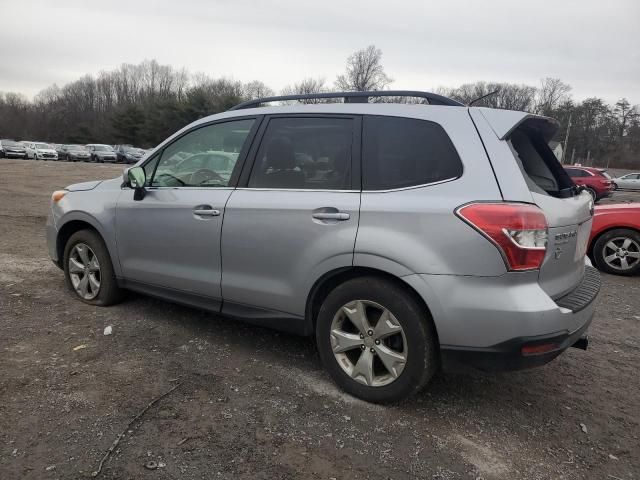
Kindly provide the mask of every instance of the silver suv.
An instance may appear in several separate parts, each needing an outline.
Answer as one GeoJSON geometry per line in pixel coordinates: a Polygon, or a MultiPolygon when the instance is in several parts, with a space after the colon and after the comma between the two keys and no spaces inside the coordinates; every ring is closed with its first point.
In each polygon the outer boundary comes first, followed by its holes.
{"type": "Polygon", "coordinates": [[[320,358],[335,381],[347,392],[371,402],[397,401],[423,388],[438,369],[469,365],[483,369],[516,369],[545,364],[571,346],[586,348],[586,330],[592,318],[601,279],[585,255],[592,221],[593,200],[573,184],[547,145],[558,128],[552,119],[521,112],[471,107],[425,92],[364,92],[266,98],[242,104],[229,111],[198,120],[167,139],[120,178],[76,184],[54,193],[46,231],[51,258],[64,271],[67,285],[84,303],[107,306],[120,300],[125,288],[261,325],[316,337],[320,358]],[[372,96],[420,97],[423,104],[362,103],[372,96]],[[291,100],[317,101],[342,96],[345,102],[263,107],[267,102],[291,100]]]}

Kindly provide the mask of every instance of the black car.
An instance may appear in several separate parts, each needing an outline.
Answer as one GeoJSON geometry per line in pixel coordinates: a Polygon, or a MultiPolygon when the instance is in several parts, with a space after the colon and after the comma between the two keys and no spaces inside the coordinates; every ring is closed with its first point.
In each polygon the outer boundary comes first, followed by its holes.
{"type": "Polygon", "coordinates": [[[88,148],[82,145],[62,145],[58,151],[60,160],[73,161],[71,162],[81,161],[85,161],[85,162],[90,160],[91,154],[88,148]]]}
{"type": "Polygon", "coordinates": [[[90,153],[90,162],[102,163],[107,162],[116,163],[116,154],[112,146],[103,144],[87,144],[86,147],[90,153]]]}
{"type": "Polygon", "coordinates": [[[128,163],[136,163],[145,155],[145,151],[139,148],[133,147],[129,145],[116,145],[115,149],[117,157],[117,162],[128,163]]]}
{"type": "Polygon", "coordinates": [[[26,149],[24,145],[18,142],[11,140],[6,139],[2,139],[0,142],[0,158],[27,158],[26,149]]]}

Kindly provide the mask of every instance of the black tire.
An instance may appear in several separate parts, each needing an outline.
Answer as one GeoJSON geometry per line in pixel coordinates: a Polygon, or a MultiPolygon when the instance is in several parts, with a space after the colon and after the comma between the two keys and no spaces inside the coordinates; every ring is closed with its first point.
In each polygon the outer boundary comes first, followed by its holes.
{"type": "Polygon", "coordinates": [[[98,233],[92,230],[81,230],[71,235],[65,246],[63,260],[65,282],[70,291],[79,299],[84,302],[91,305],[104,306],[112,305],[121,301],[123,297],[123,291],[118,287],[111,260],[107,248],[98,233]],[[78,243],[84,243],[91,249],[97,258],[100,266],[100,285],[97,296],[89,300],[84,298],[78,294],[73,286],[70,276],[69,269],[69,258],[72,250],[78,243]]]}
{"type": "Polygon", "coordinates": [[[67,154],[65,160],[68,162],[72,161],[71,160],[71,158],[69,154],[67,154]]]}
{"type": "Polygon", "coordinates": [[[590,187],[586,187],[587,192],[591,195],[594,202],[595,204],[599,199],[597,193],[594,189],[590,187]]]}
{"type": "MultiPolygon", "coordinates": [[[[316,340],[320,357],[326,369],[337,384],[348,393],[369,402],[380,403],[396,402],[415,394],[425,387],[439,367],[439,361],[437,336],[429,313],[403,287],[384,279],[371,276],[348,280],[331,291],[320,307],[316,324],[316,340]],[[370,386],[353,379],[340,365],[334,355],[331,340],[332,323],[336,315],[345,305],[355,300],[361,300],[374,302],[389,310],[403,329],[406,340],[406,362],[402,371],[392,382],[381,386],[370,386]]],[[[357,349],[351,351],[353,355],[359,355],[357,349]]]]}
{"type": "Polygon", "coordinates": [[[616,184],[618,183],[613,182],[613,190],[616,191],[619,189],[618,185],[616,184]]]}
{"type": "Polygon", "coordinates": [[[607,273],[628,276],[640,273],[640,260],[633,257],[627,257],[627,261],[631,267],[627,269],[622,269],[622,263],[619,259],[614,261],[615,266],[619,266],[621,268],[615,268],[608,263],[605,259],[606,253],[613,254],[613,250],[605,247],[610,242],[619,239],[630,239],[632,243],[628,249],[629,252],[640,253],[640,232],[629,229],[621,228],[608,231],[599,236],[593,245],[592,256],[595,264],[598,269],[607,273]]]}

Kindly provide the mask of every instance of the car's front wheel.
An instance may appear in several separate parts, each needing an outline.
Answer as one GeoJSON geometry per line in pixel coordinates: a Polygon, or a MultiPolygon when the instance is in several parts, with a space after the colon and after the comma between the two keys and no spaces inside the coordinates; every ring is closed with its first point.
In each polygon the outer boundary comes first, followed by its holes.
{"type": "Polygon", "coordinates": [[[336,383],[347,392],[366,401],[381,403],[399,401],[417,392],[426,385],[438,368],[437,338],[432,321],[427,311],[404,289],[395,283],[376,277],[360,277],[341,284],[328,295],[319,310],[316,327],[316,339],[320,356],[326,368],[336,383]]]}
{"type": "Polygon", "coordinates": [[[73,234],[69,239],[65,247],[63,260],[66,285],[84,302],[93,305],[106,306],[116,303],[122,299],[122,291],[118,286],[109,254],[106,246],[100,236],[94,230],[82,230],[73,234]]]}
{"type": "Polygon", "coordinates": [[[594,244],[593,249],[593,258],[596,265],[599,269],[608,273],[622,275],[632,275],[640,273],[640,232],[634,230],[621,228],[608,231],[601,235],[594,244]]]}

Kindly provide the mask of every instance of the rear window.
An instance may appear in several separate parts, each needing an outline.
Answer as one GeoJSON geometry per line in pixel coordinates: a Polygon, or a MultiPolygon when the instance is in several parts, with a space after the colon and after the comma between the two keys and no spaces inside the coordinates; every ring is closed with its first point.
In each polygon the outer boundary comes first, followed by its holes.
{"type": "Polygon", "coordinates": [[[509,144],[521,170],[529,188],[533,192],[545,194],[557,197],[570,197],[576,193],[575,186],[570,177],[570,169],[564,169],[559,162],[534,121],[529,123],[525,122],[514,131],[509,138],[509,144]]]}
{"type": "Polygon", "coordinates": [[[363,190],[384,190],[415,186],[454,179],[462,175],[463,166],[455,148],[443,128],[435,122],[397,117],[373,116],[365,116],[363,134],[363,190]]]}

